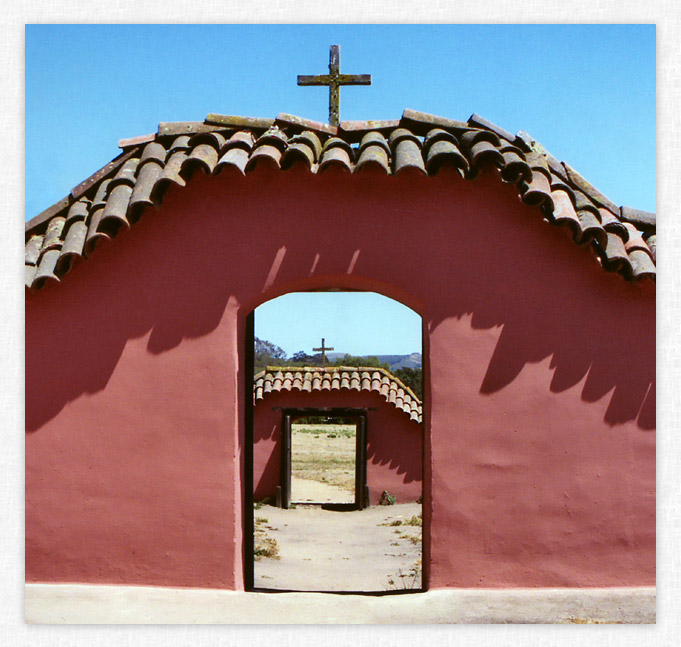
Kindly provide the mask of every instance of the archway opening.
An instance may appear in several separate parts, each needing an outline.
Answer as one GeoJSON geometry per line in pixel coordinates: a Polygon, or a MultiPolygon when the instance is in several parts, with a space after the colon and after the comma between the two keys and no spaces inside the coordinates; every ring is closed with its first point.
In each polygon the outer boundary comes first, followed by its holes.
{"type": "Polygon", "coordinates": [[[264,303],[254,312],[252,341],[253,405],[249,424],[252,517],[247,523],[247,589],[268,591],[324,591],[370,593],[399,593],[423,590],[423,417],[422,320],[418,314],[394,300],[375,293],[338,291],[291,293],[264,303]]]}

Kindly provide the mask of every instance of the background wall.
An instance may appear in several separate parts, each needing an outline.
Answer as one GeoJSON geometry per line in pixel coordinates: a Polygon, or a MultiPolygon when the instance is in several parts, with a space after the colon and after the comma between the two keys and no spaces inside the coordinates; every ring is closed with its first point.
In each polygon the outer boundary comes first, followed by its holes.
{"type": "Polygon", "coordinates": [[[344,391],[318,392],[282,391],[268,395],[255,406],[254,419],[254,500],[260,500],[276,493],[276,486],[280,484],[280,452],[282,411],[272,409],[278,407],[298,408],[309,407],[321,408],[325,407],[376,408],[367,412],[367,483],[370,489],[370,505],[376,505],[383,489],[396,496],[399,503],[417,501],[422,494],[423,437],[422,426],[409,418],[407,414],[386,401],[381,394],[343,390],[344,391]]]}
{"type": "Polygon", "coordinates": [[[242,587],[242,497],[244,384],[252,385],[244,370],[245,317],[261,302],[292,290],[337,287],[378,291],[411,307],[424,317],[425,398],[424,565],[431,587],[631,586],[655,582],[655,456],[654,443],[655,315],[654,284],[631,284],[600,269],[588,250],[574,245],[563,230],[550,227],[491,172],[470,183],[444,169],[434,178],[327,172],[315,177],[297,169],[281,172],[262,167],[247,176],[195,177],[186,189],[171,189],[160,212],[149,211],[133,229],[98,250],[62,282],[26,299],[26,576],[29,581],[115,582],[235,588],[242,587]]]}

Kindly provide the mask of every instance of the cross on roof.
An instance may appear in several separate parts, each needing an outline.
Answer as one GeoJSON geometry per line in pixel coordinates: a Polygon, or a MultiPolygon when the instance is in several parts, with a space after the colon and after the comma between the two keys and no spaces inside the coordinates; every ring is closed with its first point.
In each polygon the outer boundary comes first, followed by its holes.
{"type": "Polygon", "coordinates": [[[326,351],[331,351],[335,349],[332,347],[325,347],[325,340],[326,339],[322,338],[322,343],[320,348],[313,348],[313,351],[316,352],[321,351],[322,355],[322,365],[324,369],[326,366],[326,351]]]}
{"type": "Polygon", "coordinates": [[[330,49],[329,66],[329,74],[321,75],[298,75],[297,80],[298,85],[329,85],[329,124],[338,126],[340,122],[340,85],[371,85],[371,75],[367,74],[356,75],[340,74],[340,45],[331,45],[330,49]]]}

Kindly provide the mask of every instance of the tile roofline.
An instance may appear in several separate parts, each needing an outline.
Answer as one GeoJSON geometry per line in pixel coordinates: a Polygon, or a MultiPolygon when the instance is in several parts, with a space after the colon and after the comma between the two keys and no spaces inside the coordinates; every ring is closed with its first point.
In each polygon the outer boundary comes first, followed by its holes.
{"type": "Polygon", "coordinates": [[[268,373],[281,372],[306,372],[331,373],[343,371],[348,372],[378,372],[388,377],[394,381],[421,405],[421,400],[413,391],[410,387],[405,384],[395,375],[390,370],[380,367],[356,366],[329,366],[325,367],[315,366],[305,366],[301,367],[291,366],[266,366],[266,368],[254,375],[254,382],[261,377],[268,373]]]}
{"type": "Polygon", "coordinates": [[[41,232],[40,231],[45,224],[53,217],[70,206],[70,195],[67,196],[58,201],[29,220],[25,224],[25,236],[34,235],[41,232]]]}
{"type": "Polygon", "coordinates": [[[433,177],[442,163],[453,164],[466,180],[475,180],[481,165],[492,165],[501,171],[501,180],[516,185],[520,199],[539,210],[546,221],[569,229],[576,244],[591,244],[603,269],[618,273],[630,282],[655,277],[656,214],[614,204],[569,165],[555,158],[523,130],[514,135],[474,113],[466,123],[406,108],[398,121],[342,122],[338,128],[285,113],[269,119],[209,114],[203,122],[161,122],[157,133],[120,140],[121,152],[111,161],[71,190],[68,195],[26,222],[26,287],[37,290],[47,283],[46,277],[57,282],[70,271],[73,257],[87,258],[101,238],[116,234],[121,222],[133,225],[149,206],[159,208],[168,183],[186,184],[183,173],[189,176],[199,163],[208,175],[217,175],[228,165],[246,175],[262,160],[268,160],[283,171],[302,162],[312,174],[333,166],[354,173],[368,164],[396,177],[408,168],[433,177]],[[36,238],[46,233],[53,219],[61,219],[78,201],[85,203],[85,213],[73,212],[76,218],[83,216],[87,227],[85,246],[74,246],[76,233],[58,255],[52,242],[39,246],[36,238]],[[123,203],[103,214],[97,210],[113,198],[123,203]],[[630,233],[643,235],[643,242],[629,242],[630,233]],[[123,182],[135,193],[129,196],[117,186],[123,182]],[[97,205],[89,205],[97,191],[97,205]],[[159,148],[147,155],[150,146],[159,148]]]}

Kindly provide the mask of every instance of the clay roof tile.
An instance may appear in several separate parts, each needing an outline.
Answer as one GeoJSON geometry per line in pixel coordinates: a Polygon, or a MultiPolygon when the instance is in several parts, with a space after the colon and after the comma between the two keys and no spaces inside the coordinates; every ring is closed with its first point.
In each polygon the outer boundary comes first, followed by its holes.
{"type": "MultiPolygon", "coordinates": [[[[450,164],[471,181],[485,164],[499,166],[502,179],[517,186],[519,197],[531,207],[538,207],[536,216],[570,229],[576,243],[593,245],[605,269],[613,269],[629,280],[655,277],[655,214],[615,205],[569,165],[559,161],[523,130],[516,136],[475,114],[464,122],[406,109],[398,121],[343,122],[339,128],[281,113],[275,120],[211,114],[202,122],[162,122],[156,135],[122,140],[124,152],[73,189],[69,195],[26,223],[26,266],[37,270],[26,270],[26,279],[35,289],[69,271],[73,259],[93,252],[99,240],[115,235],[121,227],[133,226],[147,207],[161,205],[169,186],[184,187],[198,168],[214,175],[233,168],[240,176],[262,163],[284,169],[301,162],[312,174],[338,169],[348,174],[374,168],[387,175],[409,172],[434,176],[443,164],[450,164]],[[628,246],[626,260],[618,256],[619,243],[609,236],[613,235],[628,246]],[[64,248],[62,261],[58,256],[69,235],[68,251],[64,248]],[[84,224],[72,229],[72,220],[84,224]],[[48,251],[58,253],[45,260],[48,251]],[[80,241],[87,226],[83,248],[80,241]]],[[[372,388],[378,388],[372,376],[372,388]]]]}

